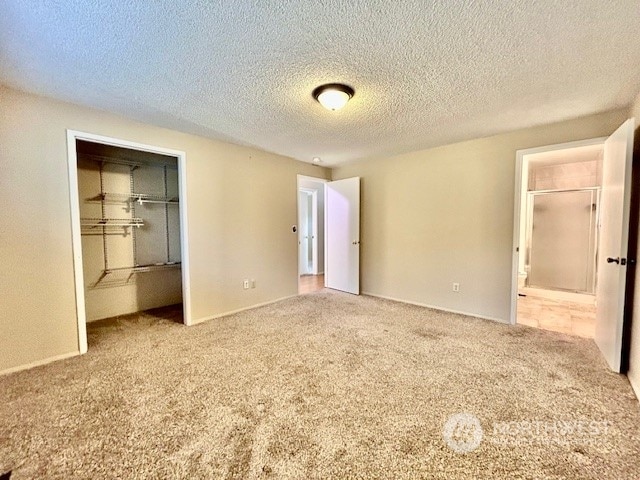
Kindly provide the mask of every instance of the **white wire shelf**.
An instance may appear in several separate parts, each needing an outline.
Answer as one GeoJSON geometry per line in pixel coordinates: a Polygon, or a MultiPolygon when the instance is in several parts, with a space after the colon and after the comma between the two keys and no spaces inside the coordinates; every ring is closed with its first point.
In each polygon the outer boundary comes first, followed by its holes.
{"type": "Polygon", "coordinates": [[[144,194],[136,193],[110,193],[106,192],[90,199],[94,201],[104,201],[108,203],[118,203],[134,201],[141,205],[146,203],[153,204],[162,204],[175,205],[179,204],[179,197],[165,197],[161,195],[144,194]]]}
{"type": "Polygon", "coordinates": [[[121,271],[126,272],[139,273],[157,270],[172,268],[181,268],[181,262],[166,262],[162,263],[158,263],[143,265],[120,267],[110,268],[103,271],[107,274],[121,271]]]}
{"type": "Polygon", "coordinates": [[[99,288],[111,286],[113,282],[127,284],[135,274],[169,269],[181,268],[181,262],[167,262],[163,263],[158,263],[142,265],[120,267],[116,267],[105,269],[92,287],[95,288],[99,288]],[[116,278],[113,280],[109,280],[109,278],[116,278]]]}
{"type": "Polygon", "coordinates": [[[81,218],[81,227],[85,228],[108,227],[136,227],[138,228],[144,226],[144,221],[140,218],[81,218]]]}

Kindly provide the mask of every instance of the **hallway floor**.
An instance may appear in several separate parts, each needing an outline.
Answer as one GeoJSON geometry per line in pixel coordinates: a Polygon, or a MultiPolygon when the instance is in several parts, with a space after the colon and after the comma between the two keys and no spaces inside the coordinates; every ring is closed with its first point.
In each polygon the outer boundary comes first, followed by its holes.
{"type": "Polygon", "coordinates": [[[595,333],[596,308],[594,304],[579,303],[566,300],[559,300],[528,295],[518,297],[517,312],[517,324],[579,336],[585,338],[593,338],[595,333]]]}
{"type": "Polygon", "coordinates": [[[299,278],[299,294],[303,294],[312,293],[324,289],[324,274],[320,274],[318,275],[301,275],[299,278]]]}

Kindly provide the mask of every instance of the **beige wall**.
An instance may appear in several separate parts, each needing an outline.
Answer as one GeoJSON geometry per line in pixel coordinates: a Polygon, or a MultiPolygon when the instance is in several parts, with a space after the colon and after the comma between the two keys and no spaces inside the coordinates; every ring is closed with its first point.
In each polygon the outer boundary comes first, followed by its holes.
{"type": "MultiPolygon", "coordinates": [[[[638,398],[640,398],[640,271],[637,271],[634,292],[634,301],[632,317],[631,347],[628,377],[638,398]]],[[[635,117],[636,123],[636,143],[638,140],[638,127],[640,123],[640,92],[630,109],[629,116],[635,117]]],[[[634,159],[637,163],[638,152],[640,152],[640,145],[634,145],[634,159]]],[[[636,258],[640,258],[640,248],[636,254],[636,258]]],[[[634,169],[638,166],[634,164],[634,169]]]]}
{"type": "Polygon", "coordinates": [[[640,92],[639,92],[635,99],[630,108],[629,115],[629,117],[635,117],[636,121],[636,125],[637,127],[640,123],[640,92]]]}
{"type": "Polygon", "coordinates": [[[192,318],[197,321],[234,310],[297,294],[297,239],[290,229],[296,222],[296,174],[328,178],[329,170],[272,154],[138,123],[113,115],[51,100],[0,87],[0,257],[3,263],[0,275],[1,308],[0,315],[0,371],[78,352],[71,236],[66,137],[66,128],[184,151],[187,156],[187,187],[192,318]],[[242,290],[243,278],[256,278],[256,289],[242,290]]]}
{"type": "Polygon", "coordinates": [[[513,218],[516,150],[608,135],[625,120],[628,112],[621,110],[578,119],[371,161],[357,163],[334,169],[333,179],[362,176],[361,259],[361,279],[363,292],[452,310],[509,322],[512,254],[513,218]],[[452,292],[452,282],[460,282],[460,293],[452,292]]]}

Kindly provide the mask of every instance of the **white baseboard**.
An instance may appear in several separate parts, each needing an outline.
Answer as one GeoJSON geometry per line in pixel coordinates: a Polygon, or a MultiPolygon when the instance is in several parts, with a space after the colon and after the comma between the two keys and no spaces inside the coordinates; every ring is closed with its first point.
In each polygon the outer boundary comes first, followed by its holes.
{"type": "Polygon", "coordinates": [[[6,375],[20,371],[29,369],[51,363],[57,361],[62,360],[76,356],[80,355],[80,351],[75,351],[51,357],[26,364],[14,367],[1,371],[0,372],[0,376],[6,375]]]}
{"type": "Polygon", "coordinates": [[[477,318],[494,321],[500,323],[506,324],[510,324],[509,320],[502,319],[495,317],[486,316],[475,313],[456,310],[446,308],[439,306],[392,297],[377,294],[363,291],[362,294],[383,299],[390,300],[402,303],[423,307],[429,308],[450,313],[454,313],[477,318]]]}
{"type": "Polygon", "coordinates": [[[283,297],[273,300],[253,305],[230,311],[229,311],[211,316],[205,317],[195,320],[190,323],[190,326],[195,325],[212,320],[223,317],[231,315],[245,311],[269,305],[285,300],[298,296],[298,294],[283,297]]]}

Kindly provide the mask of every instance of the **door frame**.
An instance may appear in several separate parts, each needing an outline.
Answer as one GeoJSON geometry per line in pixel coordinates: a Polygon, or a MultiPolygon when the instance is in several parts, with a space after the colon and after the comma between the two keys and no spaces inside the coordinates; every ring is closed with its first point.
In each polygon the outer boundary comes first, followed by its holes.
{"type": "MultiPolygon", "coordinates": [[[[305,180],[325,184],[330,181],[326,179],[298,174],[296,180],[296,200],[297,224],[300,220],[300,204],[299,195],[302,190],[310,191],[312,190],[305,187],[301,187],[301,181],[305,180]]],[[[318,274],[319,267],[317,259],[318,259],[318,247],[317,243],[318,239],[317,230],[318,230],[317,207],[317,197],[318,191],[314,190],[315,194],[313,202],[313,210],[314,210],[316,234],[314,240],[314,266],[313,271],[318,274]]],[[[298,263],[297,274],[297,280],[300,276],[300,244],[296,242],[298,263]]],[[[326,226],[326,210],[323,218],[324,226],[324,236],[323,241],[326,249],[326,235],[327,231],[326,226]]],[[[324,259],[324,266],[325,280],[326,278],[326,253],[324,259]]],[[[324,195],[326,200],[326,188],[324,188],[324,195]]]]}
{"type": "Polygon", "coordinates": [[[106,145],[126,148],[176,157],[178,162],[180,234],[183,308],[183,320],[185,325],[192,325],[191,316],[189,270],[187,197],[186,168],[186,152],[144,144],[127,140],[67,129],[67,151],[71,222],[72,244],[72,252],[73,256],[77,323],[78,327],[78,343],[80,355],[86,353],[88,349],[86,327],[86,313],[81,235],[80,202],[78,187],[78,173],[76,141],[81,140],[106,145]]]}
{"type": "Polygon", "coordinates": [[[515,177],[514,200],[514,216],[512,250],[512,265],[510,307],[510,324],[515,325],[517,320],[518,278],[519,270],[519,259],[520,257],[519,246],[522,216],[521,212],[522,208],[523,181],[525,157],[529,155],[588,146],[599,145],[603,145],[608,137],[598,137],[595,138],[549,145],[525,149],[516,150],[515,177]]]}
{"type": "Polygon", "coordinates": [[[312,236],[311,241],[312,251],[311,274],[316,276],[318,273],[318,237],[317,239],[318,231],[318,190],[304,187],[299,187],[299,193],[305,193],[311,197],[311,211],[309,212],[311,216],[311,232],[308,233],[312,236]]]}

